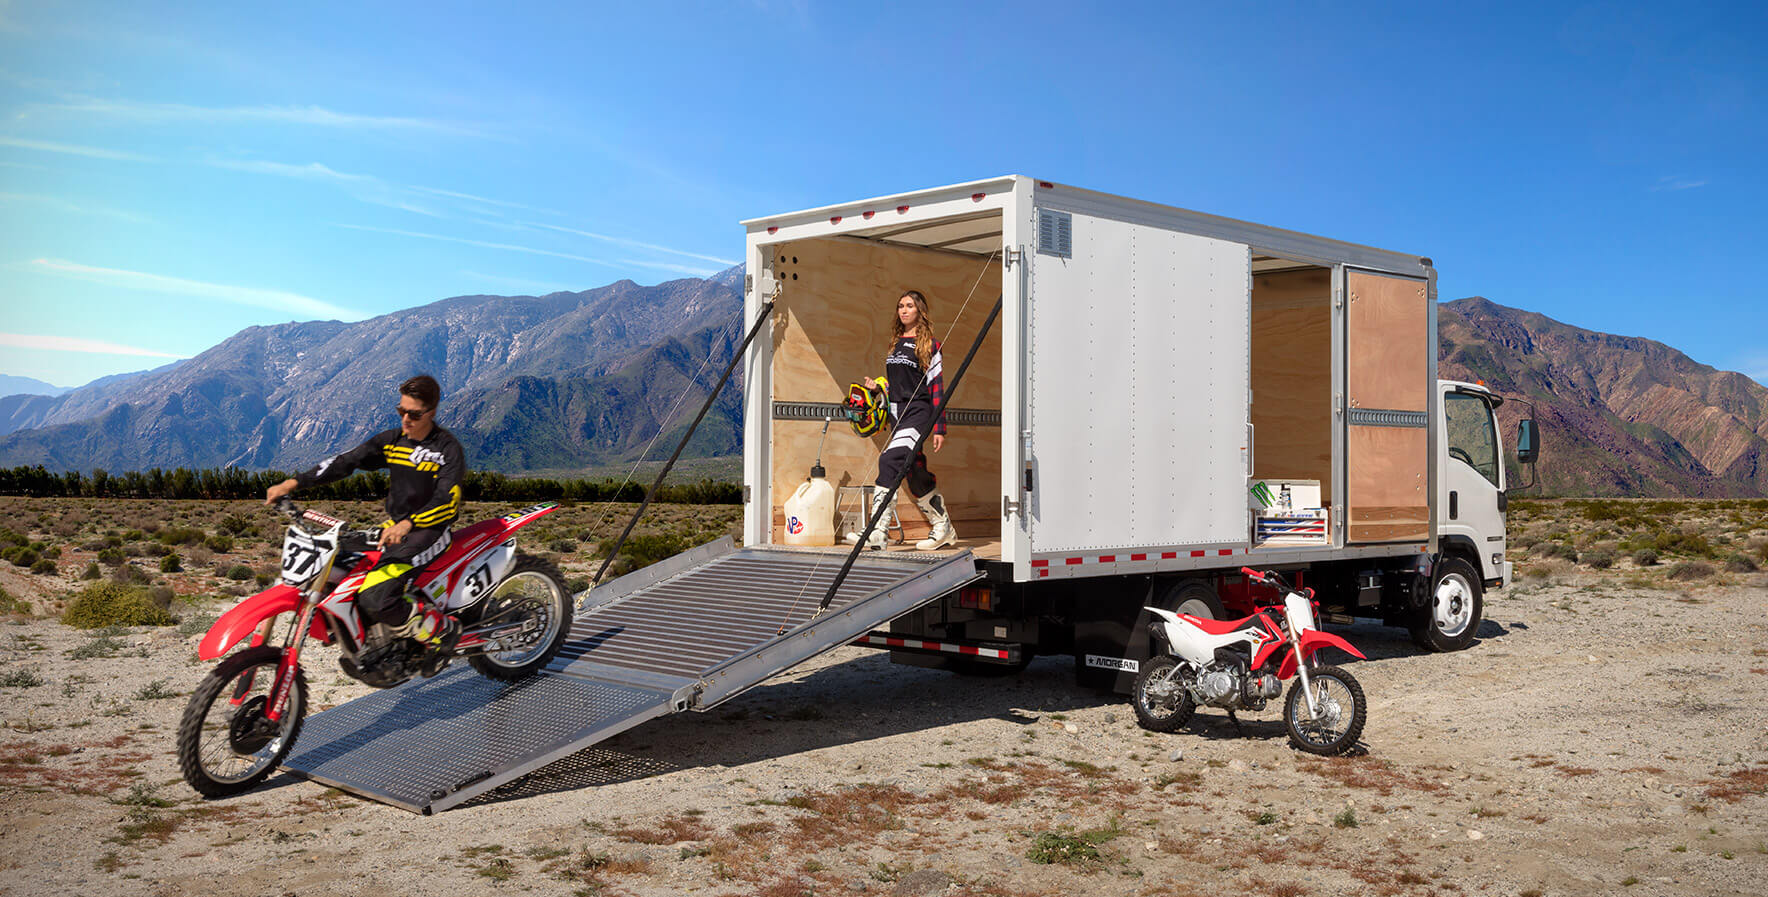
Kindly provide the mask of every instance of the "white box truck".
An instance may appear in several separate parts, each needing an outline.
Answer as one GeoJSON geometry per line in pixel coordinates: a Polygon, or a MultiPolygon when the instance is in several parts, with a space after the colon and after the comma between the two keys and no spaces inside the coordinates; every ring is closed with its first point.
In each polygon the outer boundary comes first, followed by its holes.
{"type": "MultiPolygon", "coordinates": [[[[582,596],[567,645],[532,688],[498,689],[473,674],[412,681],[312,717],[285,765],[300,775],[420,813],[451,808],[663,714],[708,710],[808,658],[852,642],[888,648],[894,660],[976,674],[1011,673],[1035,655],[1072,655],[1082,683],[1124,691],[1148,652],[1145,605],[1213,616],[1244,612],[1256,598],[1239,568],[1279,569],[1317,590],[1331,621],[1367,615],[1410,628],[1429,649],[1457,650],[1475,637],[1484,589],[1506,584],[1503,467],[1492,408],[1501,400],[1479,385],[1435,380],[1434,273],[1429,260],[1024,178],[1005,177],[747,221],[746,338],[734,361],[746,375],[744,545],[723,538],[598,585],[582,596]],[[865,439],[841,424],[820,435],[849,383],[880,372],[898,299],[907,288],[924,292],[946,356],[948,440],[931,462],[961,540],[938,552],[785,546],[783,505],[819,460],[855,512],[889,430],[865,439]],[[412,688],[428,718],[414,725],[412,688]]],[[[1537,448],[1532,424],[1525,420],[1517,452],[1525,463],[1537,448]]],[[[919,514],[899,495],[908,540],[917,538],[919,514]]]]}
{"type": "MultiPolygon", "coordinates": [[[[1409,629],[1427,649],[1456,650],[1472,642],[1481,620],[1483,591],[1510,581],[1504,524],[1506,481],[1493,408],[1503,400],[1480,385],[1436,380],[1435,270],[1430,259],[1086,190],[1030,177],[1008,176],[746,220],[746,320],[753,322],[771,300],[774,321],[745,358],[744,539],[749,546],[783,543],[783,505],[819,455],[849,514],[859,508],[889,431],[864,439],[841,425],[839,401],[848,383],[881,373],[897,297],[910,288],[928,295],[949,378],[998,298],[1002,309],[947,410],[948,440],[929,465],[983,580],[897,619],[863,641],[891,649],[900,661],[977,673],[1010,671],[1037,654],[1072,654],[1083,682],[1124,690],[1147,652],[1145,604],[1216,617],[1246,612],[1258,598],[1239,571],[1243,565],[1287,571],[1318,592],[1329,621],[1371,616],[1409,629]]],[[[898,495],[899,535],[912,543],[921,519],[904,489],[898,495]]],[[[1520,460],[1532,461],[1536,434],[1525,424],[1520,460]]]]}

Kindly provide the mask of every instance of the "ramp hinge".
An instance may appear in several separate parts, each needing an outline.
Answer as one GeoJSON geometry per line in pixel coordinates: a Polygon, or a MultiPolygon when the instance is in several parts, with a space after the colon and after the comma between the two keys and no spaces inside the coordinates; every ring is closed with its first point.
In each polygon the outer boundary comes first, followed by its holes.
{"type": "Polygon", "coordinates": [[[746,483],[743,487],[742,497],[743,495],[743,503],[746,504],[750,503],[751,499],[751,486],[746,483]]]}
{"type": "Polygon", "coordinates": [[[1022,250],[1015,247],[1010,247],[1004,250],[1003,259],[1003,266],[1004,270],[1011,270],[1014,265],[1022,260],[1022,250]]]}
{"type": "Polygon", "coordinates": [[[1022,506],[1021,502],[1012,500],[1009,496],[1003,495],[1002,512],[1003,517],[1007,517],[1020,512],[1022,506]]]}

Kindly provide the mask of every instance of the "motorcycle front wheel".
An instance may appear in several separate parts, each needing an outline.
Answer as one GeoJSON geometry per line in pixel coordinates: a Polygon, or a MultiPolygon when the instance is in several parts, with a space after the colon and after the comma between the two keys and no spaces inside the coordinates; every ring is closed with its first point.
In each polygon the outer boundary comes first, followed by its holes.
{"type": "Polygon", "coordinates": [[[1159,732],[1172,732],[1185,724],[1195,711],[1195,704],[1188,688],[1180,681],[1178,663],[1170,656],[1160,655],[1143,663],[1132,686],[1132,701],[1138,722],[1143,728],[1159,732]]]}
{"type": "Polygon", "coordinates": [[[1326,756],[1342,755],[1355,747],[1366,723],[1366,702],[1360,685],[1352,675],[1336,666],[1322,665],[1308,670],[1314,697],[1320,713],[1316,716],[1310,707],[1307,692],[1298,676],[1288,694],[1284,709],[1284,717],[1290,740],[1295,747],[1305,752],[1326,756]]]}
{"type": "Polygon", "coordinates": [[[181,772],[189,785],[206,798],[222,798],[250,790],[268,776],[291,750],[303,722],[307,689],[303,673],[298,668],[290,687],[285,711],[279,720],[270,720],[265,714],[283,653],[281,648],[263,646],[246,649],[226,658],[201,681],[182,714],[177,737],[177,753],[181,772]]]}
{"type": "Polygon", "coordinates": [[[492,591],[480,616],[481,624],[521,622],[520,629],[499,636],[488,644],[483,652],[469,657],[470,665],[483,676],[502,680],[520,679],[543,669],[560,650],[569,634],[572,617],[571,595],[561,573],[553,564],[525,554],[519,554],[510,574],[492,591]]]}

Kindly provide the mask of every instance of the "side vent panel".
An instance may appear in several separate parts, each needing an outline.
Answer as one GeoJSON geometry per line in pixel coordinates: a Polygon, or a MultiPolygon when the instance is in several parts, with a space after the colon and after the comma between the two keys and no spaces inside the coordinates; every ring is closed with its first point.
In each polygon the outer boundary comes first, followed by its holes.
{"type": "Polygon", "coordinates": [[[1072,257],[1072,217],[1069,213],[1043,209],[1038,211],[1038,252],[1066,258],[1072,257]]]}

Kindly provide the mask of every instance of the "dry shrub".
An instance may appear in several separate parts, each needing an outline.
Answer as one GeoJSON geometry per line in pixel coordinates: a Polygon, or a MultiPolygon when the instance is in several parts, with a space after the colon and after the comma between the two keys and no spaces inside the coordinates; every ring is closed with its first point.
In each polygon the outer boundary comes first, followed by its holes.
{"type": "Polygon", "coordinates": [[[1693,560],[1678,563],[1672,566],[1666,575],[1669,579],[1679,581],[1690,581],[1707,578],[1713,575],[1715,571],[1711,565],[1703,561],[1693,560]]]}
{"type": "Polygon", "coordinates": [[[1559,557],[1552,557],[1537,561],[1530,561],[1523,569],[1520,576],[1524,580],[1540,582],[1546,584],[1554,584],[1562,582],[1574,570],[1574,565],[1569,561],[1559,557]]]}
{"type": "Polygon", "coordinates": [[[1386,760],[1366,757],[1308,758],[1301,762],[1299,769],[1352,788],[1372,790],[1385,796],[1400,788],[1424,792],[1444,792],[1448,786],[1425,776],[1423,771],[1399,768],[1386,760]]]}
{"type": "Polygon", "coordinates": [[[712,833],[700,819],[690,816],[665,818],[656,828],[626,828],[613,831],[614,836],[638,843],[659,845],[704,840],[712,833]]]}
{"type": "Polygon", "coordinates": [[[1732,803],[1736,803],[1747,797],[1768,794],[1768,766],[1755,766],[1736,770],[1717,780],[1713,780],[1706,792],[1708,797],[1732,803]]]}
{"type": "Polygon", "coordinates": [[[70,600],[62,618],[63,624],[80,629],[90,629],[116,625],[125,626],[148,625],[162,626],[171,625],[174,621],[165,608],[156,604],[147,590],[126,586],[118,583],[101,581],[89,585],[70,600]]]}
{"type": "Polygon", "coordinates": [[[902,816],[919,798],[895,786],[867,783],[820,792],[812,792],[789,799],[786,805],[810,812],[811,816],[794,819],[793,824],[800,836],[800,844],[817,848],[849,843],[857,837],[865,837],[903,827],[902,816]]]}

